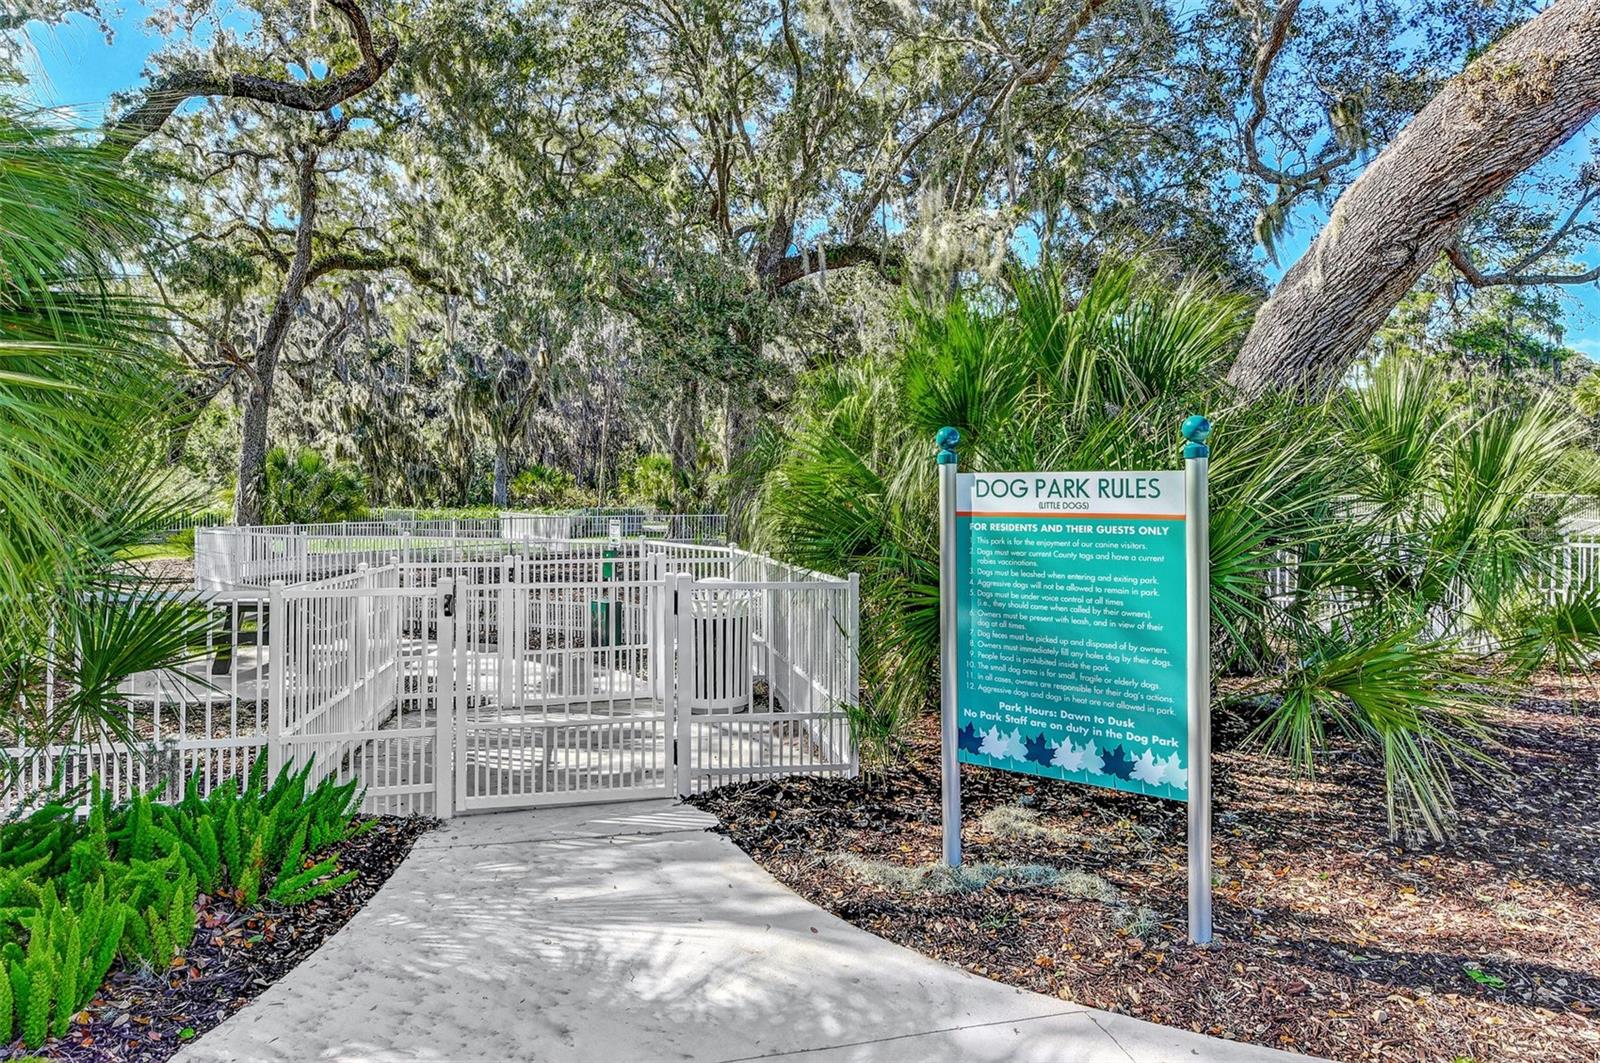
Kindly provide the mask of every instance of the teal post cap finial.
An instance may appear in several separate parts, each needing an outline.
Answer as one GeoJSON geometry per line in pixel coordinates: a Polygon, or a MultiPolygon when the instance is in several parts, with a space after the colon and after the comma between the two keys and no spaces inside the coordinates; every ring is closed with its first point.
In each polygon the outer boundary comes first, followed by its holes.
{"type": "Polygon", "coordinates": [[[958,457],[955,449],[961,438],[960,432],[955,427],[947,426],[942,428],[936,433],[935,441],[939,449],[936,458],[936,464],[957,464],[958,457]]]}
{"type": "Polygon", "coordinates": [[[1207,442],[1213,431],[1213,426],[1209,418],[1199,414],[1188,416],[1182,423],[1181,432],[1187,441],[1182,452],[1185,459],[1209,457],[1210,449],[1207,442]]]}

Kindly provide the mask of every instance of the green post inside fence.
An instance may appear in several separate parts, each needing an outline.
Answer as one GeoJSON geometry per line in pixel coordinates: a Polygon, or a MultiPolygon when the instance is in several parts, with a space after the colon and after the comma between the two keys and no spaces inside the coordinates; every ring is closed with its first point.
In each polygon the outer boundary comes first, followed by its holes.
{"type": "MultiPolygon", "coordinates": [[[[614,607],[616,603],[609,598],[597,598],[590,601],[591,622],[590,637],[592,646],[620,645],[622,641],[622,611],[614,607]]],[[[613,543],[603,549],[602,580],[611,580],[615,578],[615,564],[613,559],[617,557],[617,547],[613,543]]]]}

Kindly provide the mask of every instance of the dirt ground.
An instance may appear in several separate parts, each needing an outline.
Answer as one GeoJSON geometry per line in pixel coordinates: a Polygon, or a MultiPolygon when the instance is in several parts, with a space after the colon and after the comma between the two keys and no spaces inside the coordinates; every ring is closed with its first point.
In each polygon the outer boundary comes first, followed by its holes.
{"type": "Polygon", "coordinates": [[[1460,786],[1457,833],[1445,844],[1388,839],[1378,764],[1352,749],[1334,750],[1313,780],[1287,778],[1282,760],[1238,749],[1240,735],[1219,729],[1215,767],[1215,945],[1202,949],[1185,943],[1185,808],[1181,804],[979,768],[964,767],[966,873],[958,880],[933,868],[940,851],[936,720],[922,721],[908,762],[878,778],[780,780],[726,787],[697,798],[741,847],[797,892],[859,926],[947,962],[1000,981],[1169,1025],[1342,1060],[1600,1061],[1600,697],[1570,701],[1554,683],[1537,682],[1522,701],[1494,712],[1503,772],[1460,786]]]}

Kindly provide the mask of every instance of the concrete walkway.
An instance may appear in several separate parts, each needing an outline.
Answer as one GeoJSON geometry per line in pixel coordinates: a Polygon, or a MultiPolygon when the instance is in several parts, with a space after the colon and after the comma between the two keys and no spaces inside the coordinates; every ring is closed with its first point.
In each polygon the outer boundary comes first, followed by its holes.
{"type": "Polygon", "coordinates": [[[789,892],[722,836],[706,832],[711,816],[663,801],[459,818],[423,839],[391,880],[343,930],[251,1005],[186,1049],[179,1060],[352,1060],[727,1061],[756,1059],[834,1063],[838,1061],[1265,1061],[1303,1058],[1176,1031],[1007,987],[941,964],[846,924],[789,892]]]}

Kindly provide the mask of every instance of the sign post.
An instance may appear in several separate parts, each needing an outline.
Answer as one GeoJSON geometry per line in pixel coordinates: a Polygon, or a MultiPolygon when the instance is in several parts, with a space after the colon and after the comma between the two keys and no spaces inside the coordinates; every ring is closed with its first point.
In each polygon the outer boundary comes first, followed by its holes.
{"type": "Polygon", "coordinates": [[[955,448],[960,440],[959,430],[945,426],[936,435],[939,484],[940,537],[940,618],[941,646],[940,669],[941,713],[941,776],[943,823],[943,853],[945,864],[952,868],[959,867],[961,860],[961,804],[958,751],[956,701],[957,673],[956,508],[958,457],[955,448]]]}
{"type": "Polygon", "coordinates": [[[960,435],[951,427],[939,432],[941,691],[944,859],[952,867],[960,862],[959,766],[962,762],[1188,802],[1189,806],[1189,933],[1197,944],[1211,940],[1210,876],[1209,579],[1206,490],[1209,420],[1193,416],[1183,423],[1185,471],[1139,471],[958,473],[955,447],[960,435]]]}
{"type": "Polygon", "coordinates": [[[1207,945],[1212,939],[1211,885],[1212,871],[1211,835],[1212,827],[1211,795],[1209,537],[1208,470],[1212,425],[1207,418],[1195,414],[1183,422],[1185,475],[1189,685],[1188,886],[1188,917],[1190,942],[1207,945]]]}

